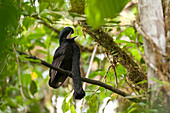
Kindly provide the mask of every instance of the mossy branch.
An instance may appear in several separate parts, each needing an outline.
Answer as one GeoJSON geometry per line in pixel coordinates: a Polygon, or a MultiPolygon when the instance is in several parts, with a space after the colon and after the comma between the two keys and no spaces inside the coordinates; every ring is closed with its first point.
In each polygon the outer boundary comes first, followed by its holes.
{"type": "MultiPolygon", "coordinates": [[[[139,67],[131,57],[123,50],[119,47],[117,43],[114,42],[112,37],[103,31],[101,28],[96,30],[89,26],[84,26],[87,25],[86,22],[81,21],[83,22],[80,23],[83,27],[84,25],[83,30],[86,32],[93,38],[94,38],[96,42],[97,42],[102,46],[111,54],[115,61],[116,60],[118,62],[127,69],[128,73],[128,77],[127,75],[128,80],[134,83],[135,84],[144,80],[147,80],[147,78],[144,74],[140,69],[139,67]]],[[[147,83],[142,83],[144,84],[138,84],[139,87],[143,89],[147,89],[147,83]]]]}

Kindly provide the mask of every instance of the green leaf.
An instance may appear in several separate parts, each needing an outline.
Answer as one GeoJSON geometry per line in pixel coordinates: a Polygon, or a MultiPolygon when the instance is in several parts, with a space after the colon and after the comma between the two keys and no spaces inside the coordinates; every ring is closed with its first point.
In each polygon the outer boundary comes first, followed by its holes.
{"type": "Polygon", "coordinates": [[[37,59],[33,59],[27,58],[29,59],[25,59],[28,61],[36,63],[34,62],[38,63],[41,63],[41,60],[37,59]]]}
{"type": "Polygon", "coordinates": [[[17,96],[16,98],[17,104],[23,105],[23,101],[24,103],[22,96],[17,96]]]}
{"type": "Polygon", "coordinates": [[[137,107],[136,108],[136,103],[133,102],[128,108],[125,112],[126,113],[130,113],[136,109],[137,107]]]}
{"type": "Polygon", "coordinates": [[[149,109],[146,111],[153,113],[158,113],[158,110],[156,109],[149,109]]]}
{"type": "Polygon", "coordinates": [[[23,27],[24,25],[27,30],[32,24],[33,26],[33,24],[35,21],[35,19],[30,17],[26,17],[25,19],[24,17],[23,23],[23,27]]]}
{"type": "Polygon", "coordinates": [[[70,94],[68,94],[63,101],[62,106],[63,113],[67,112],[70,108],[69,101],[67,103],[66,100],[69,95],[70,94]]]}
{"type": "Polygon", "coordinates": [[[30,87],[30,91],[33,96],[37,91],[37,87],[35,81],[32,81],[30,87]]]}
{"type": "Polygon", "coordinates": [[[144,80],[139,82],[136,84],[140,84],[147,83],[147,80],[144,80]]]}
{"type": "Polygon", "coordinates": [[[33,101],[30,105],[30,111],[28,112],[33,113],[42,113],[40,112],[41,110],[40,106],[41,106],[39,101],[37,100],[33,100],[33,101]]]}
{"type": "Polygon", "coordinates": [[[146,106],[147,104],[143,102],[139,102],[139,105],[142,106],[146,106]]]}
{"type": "Polygon", "coordinates": [[[91,71],[89,78],[93,78],[97,75],[99,75],[104,76],[106,72],[104,72],[106,71],[102,69],[98,69],[94,71],[91,71]]]}
{"type": "Polygon", "coordinates": [[[44,41],[38,40],[36,40],[35,43],[37,46],[42,46],[40,47],[46,48],[46,44],[45,46],[44,41]]]}
{"type": "Polygon", "coordinates": [[[98,100],[97,96],[95,95],[91,97],[88,102],[89,108],[90,113],[97,113],[98,109],[98,104],[96,100],[98,100]]]}
{"type": "Polygon", "coordinates": [[[49,6],[49,2],[40,2],[39,11],[40,12],[41,12],[49,6]]]}
{"type": "Polygon", "coordinates": [[[16,102],[15,103],[13,99],[12,101],[12,99],[8,97],[6,100],[8,105],[11,107],[15,107],[14,108],[18,106],[16,102]]]}
{"type": "Polygon", "coordinates": [[[123,40],[115,40],[115,42],[119,44],[120,43],[131,43],[131,42],[123,40]]]}
{"type": "Polygon", "coordinates": [[[51,41],[51,37],[47,35],[47,37],[45,41],[46,48],[47,47],[50,45],[51,41]]]}
{"type": "Polygon", "coordinates": [[[64,113],[68,111],[70,107],[69,106],[69,102],[63,101],[62,108],[62,109],[64,113]]]}
{"type": "Polygon", "coordinates": [[[127,71],[126,70],[123,66],[119,64],[116,69],[116,72],[118,77],[122,76],[123,73],[123,75],[126,74],[127,71]]]}
{"type": "Polygon", "coordinates": [[[71,109],[71,113],[76,113],[75,108],[73,104],[71,104],[71,108],[69,109],[71,109]]]}
{"type": "MultiPolygon", "coordinates": [[[[47,54],[47,51],[46,50],[38,49],[35,51],[45,54],[47,54]]],[[[47,60],[47,62],[48,62],[48,61],[47,60]]]]}
{"type": "Polygon", "coordinates": [[[123,34],[127,36],[132,40],[136,41],[136,37],[135,30],[133,28],[127,27],[123,33],[123,34]]]}
{"type": "Polygon", "coordinates": [[[21,76],[21,81],[23,85],[27,87],[29,85],[30,85],[31,81],[31,77],[30,74],[25,74],[21,76]]]}
{"type": "Polygon", "coordinates": [[[22,87],[24,95],[27,99],[31,99],[30,95],[29,95],[27,87],[22,86],[24,87],[22,87]]]}
{"type": "Polygon", "coordinates": [[[25,10],[23,11],[26,11],[22,13],[25,15],[30,15],[34,13],[35,11],[36,13],[36,7],[35,6],[31,6],[27,4],[29,3],[23,3],[24,8],[25,10]]]}
{"type": "Polygon", "coordinates": [[[113,18],[117,16],[125,6],[130,0],[104,0],[100,1],[96,0],[87,0],[87,5],[85,9],[85,13],[87,16],[87,21],[92,27],[97,28],[101,25],[105,23],[104,19],[107,18],[113,18]]]}
{"type": "Polygon", "coordinates": [[[56,13],[50,12],[52,13],[43,13],[42,12],[41,17],[46,18],[50,16],[54,18],[52,18],[53,21],[57,21],[63,16],[61,15],[56,13]]]}
{"type": "Polygon", "coordinates": [[[140,54],[139,53],[137,48],[133,48],[129,49],[129,50],[135,59],[139,62],[140,62],[141,58],[142,58],[140,54]]]}
{"type": "Polygon", "coordinates": [[[38,39],[44,36],[44,34],[40,33],[35,33],[33,34],[29,34],[31,35],[27,36],[27,39],[31,40],[34,39],[38,39]]]}

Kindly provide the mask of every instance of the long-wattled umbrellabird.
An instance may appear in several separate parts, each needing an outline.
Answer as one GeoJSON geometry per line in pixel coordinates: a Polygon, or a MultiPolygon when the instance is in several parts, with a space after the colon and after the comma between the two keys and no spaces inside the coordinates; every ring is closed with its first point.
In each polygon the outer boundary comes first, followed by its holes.
{"type": "MultiPolygon", "coordinates": [[[[71,38],[71,34],[74,33],[73,29],[70,27],[65,27],[61,32],[59,36],[59,42],[60,46],[57,48],[53,57],[52,65],[72,72],[73,82],[74,93],[73,96],[76,99],[82,99],[85,95],[85,93],[82,87],[81,77],[80,68],[80,50],[78,45],[76,44],[74,40],[77,36],[71,38]]],[[[55,88],[55,89],[60,87],[66,79],[68,76],[56,71],[57,70],[50,69],[49,72],[50,78],[49,83],[50,87],[55,88]]]]}

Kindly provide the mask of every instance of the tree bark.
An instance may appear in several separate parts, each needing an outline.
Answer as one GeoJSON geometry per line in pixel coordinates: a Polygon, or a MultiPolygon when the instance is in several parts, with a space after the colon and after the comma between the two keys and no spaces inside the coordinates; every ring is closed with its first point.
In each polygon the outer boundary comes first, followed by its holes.
{"type": "Polygon", "coordinates": [[[162,1],[160,0],[139,0],[138,3],[138,9],[139,13],[140,25],[143,30],[148,37],[143,37],[145,55],[149,61],[148,63],[147,61],[147,71],[148,83],[150,91],[150,101],[152,105],[152,108],[159,108],[158,106],[161,102],[165,108],[167,105],[166,109],[170,109],[167,107],[170,106],[170,100],[169,102],[170,96],[170,86],[165,84],[161,84],[160,80],[161,81],[166,82],[170,82],[170,76],[167,65],[168,67],[168,59],[169,61],[168,53],[168,49],[166,49],[168,45],[165,44],[169,44],[165,42],[169,39],[165,34],[167,29],[165,29],[165,24],[164,20],[165,20],[163,12],[162,1]],[[161,88],[160,85],[164,85],[161,88]],[[153,65],[153,67],[150,66],[153,65]]]}

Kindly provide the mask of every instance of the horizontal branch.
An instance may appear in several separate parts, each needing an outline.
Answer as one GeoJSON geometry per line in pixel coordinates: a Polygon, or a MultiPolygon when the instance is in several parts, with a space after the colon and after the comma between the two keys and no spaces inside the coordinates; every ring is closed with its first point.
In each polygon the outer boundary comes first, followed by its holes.
{"type": "MultiPolygon", "coordinates": [[[[87,78],[81,77],[82,81],[92,84],[100,86],[105,88],[106,89],[107,89],[124,97],[129,96],[127,97],[131,96],[131,95],[124,92],[109,85],[100,81],[96,80],[89,79],[87,78]]],[[[45,66],[53,69],[60,72],[60,73],[65,74],[72,78],[72,73],[69,71],[64,70],[60,68],[56,67],[45,61],[40,59],[35,56],[29,55],[23,52],[19,51],[16,51],[21,55],[25,55],[29,56],[25,58],[28,58],[38,60],[41,62],[38,62],[45,66]]],[[[138,98],[127,98],[132,101],[137,102],[144,101],[138,98]]]]}

